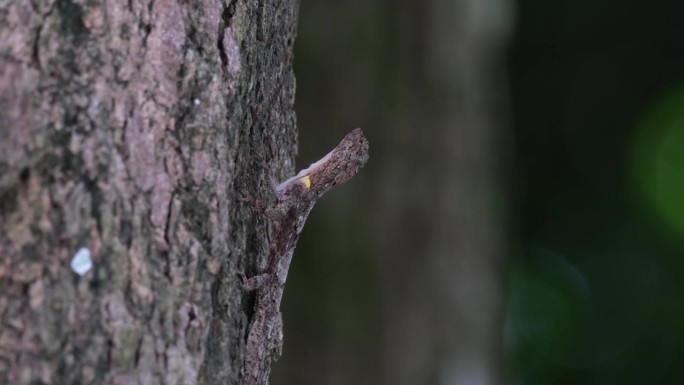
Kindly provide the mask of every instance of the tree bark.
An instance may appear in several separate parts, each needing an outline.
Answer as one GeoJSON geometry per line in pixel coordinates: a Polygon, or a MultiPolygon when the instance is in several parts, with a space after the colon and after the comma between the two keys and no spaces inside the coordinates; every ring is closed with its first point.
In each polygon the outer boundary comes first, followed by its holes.
{"type": "Polygon", "coordinates": [[[237,275],[238,266],[252,273],[263,267],[267,240],[265,223],[240,201],[238,190],[245,188],[258,195],[269,189],[268,172],[282,178],[293,172],[296,137],[292,53],[297,17],[298,1],[258,1],[88,0],[25,1],[0,1],[0,231],[0,384],[139,384],[240,383],[247,327],[253,314],[253,294],[244,294],[237,275]],[[93,268],[81,277],[70,268],[71,259],[81,247],[90,250],[93,268]]]}

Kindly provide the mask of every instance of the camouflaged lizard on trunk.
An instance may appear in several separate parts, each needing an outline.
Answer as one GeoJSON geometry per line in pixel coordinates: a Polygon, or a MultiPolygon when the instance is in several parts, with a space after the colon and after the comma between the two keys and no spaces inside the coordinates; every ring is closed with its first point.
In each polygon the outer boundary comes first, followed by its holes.
{"type": "Polygon", "coordinates": [[[271,351],[275,351],[274,358],[280,357],[282,345],[282,324],[280,306],[289,267],[296,244],[308,216],[317,200],[334,186],[348,182],[368,161],[368,142],[361,130],[357,128],[346,135],[337,147],[318,161],[275,187],[277,202],[271,207],[264,207],[262,203],[255,206],[271,220],[271,236],[266,271],[243,281],[245,290],[256,290],[256,307],[254,316],[248,333],[243,373],[244,383],[248,385],[262,384],[267,382],[266,376],[260,377],[261,373],[268,373],[269,369],[263,370],[263,365],[270,365],[271,351]]]}

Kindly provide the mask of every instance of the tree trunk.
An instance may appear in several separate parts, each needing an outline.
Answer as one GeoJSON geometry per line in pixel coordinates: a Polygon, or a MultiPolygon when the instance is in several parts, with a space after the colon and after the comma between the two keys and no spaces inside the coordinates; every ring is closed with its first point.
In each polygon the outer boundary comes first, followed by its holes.
{"type": "Polygon", "coordinates": [[[502,161],[507,155],[503,144],[506,117],[506,85],[501,64],[511,20],[503,2],[430,0],[429,6],[410,4],[397,14],[400,21],[415,28],[400,32],[402,73],[421,80],[420,85],[397,95],[398,110],[406,112],[393,115],[392,125],[398,138],[393,161],[388,163],[382,194],[386,212],[379,255],[382,259],[385,288],[385,317],[389,321],[385,332],[384,383],[399,385],[419,383],[465,385],[475,384],[492,385],[501,383],[499,365],[501,348],[499,343],[501,291],[499,274],[504,246],[501,184],[502,161]],[[421,54],[414,54],[411,47],[422,47],[421,54]],[[395,188],[403,183],[406,188],[395,188]]]}
{"type": "Polygon", "coordinates": [[[257,196],[269,188],[268,172],[282,178],[293,172],[296,143],[292,50],[297,18],[298,1],[127,1],[0,1],[0,289],[0,384],[140,384],[240,383],[247,327],[253,314],[254,296],[243,291],[237,275],[238,267],[253,273],[262,268],[267,247],[266,224],[238,198],[243,187],[257,196]],[[93,268],[80,276],[69,265],[79,249],[81,257],[89,253],[93,268]]]}

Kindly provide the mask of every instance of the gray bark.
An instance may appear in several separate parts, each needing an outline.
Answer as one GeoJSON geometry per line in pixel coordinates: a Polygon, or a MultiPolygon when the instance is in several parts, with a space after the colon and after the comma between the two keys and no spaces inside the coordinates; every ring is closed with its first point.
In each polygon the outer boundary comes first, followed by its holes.
{"type": "Polygon", "coordinates": [[[267,240],[265,223],[240,201],[237,191],[244,187],[259,195],[269,187],[266,162],[277,178],[292,173],[296,144],[292,50],[297,18],[298,1],[127,1],[0,1],[0,321],[0,384],[140,384],[239,383],[243,364],[246,329],[253,314],[253,295],[243,293],[236,273],[239,266],[252,273],[263,266],[267,240]],[[90,250],[94,267],[81,278],[68,265],[77,250],[84,247],[90,250]]]}

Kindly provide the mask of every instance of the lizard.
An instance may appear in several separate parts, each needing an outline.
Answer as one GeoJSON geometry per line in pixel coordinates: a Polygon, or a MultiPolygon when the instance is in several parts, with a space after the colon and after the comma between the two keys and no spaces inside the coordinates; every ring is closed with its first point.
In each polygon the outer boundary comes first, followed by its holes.
{"type": "Polygon", "coordinates": [[[263,272],[247,279],[241,274],[244,289],[248,291],[256,290],[255,312],[247,336],[243,372],[244,384],[255,385],[266,382],[259,377],[262,372],[262,365],[268,365],[270,351],[275,350],[275,358],[279,357],[282,351],[282,323],[280,307],[289,268],[294,250],[306,220],[317,200],[333,187],[344,183],[351,179],[368,160],[368,142],[361,129],[357,128],[348,133],[336,147],[322,158],[297,174],[274,187],[277,202],[269,207],[252,199],[254,207],[271,220],[271,228],[267,266],[263,272]]]}

